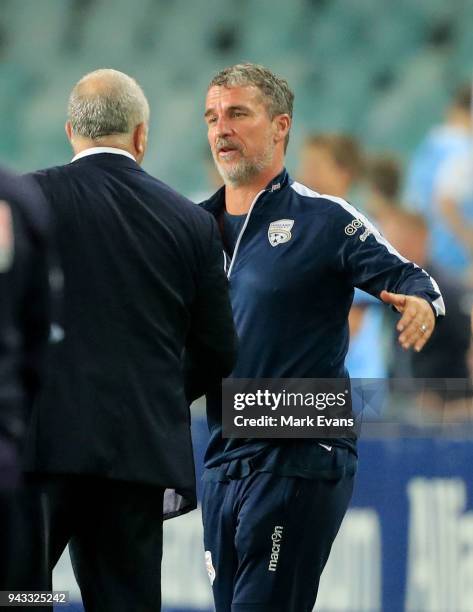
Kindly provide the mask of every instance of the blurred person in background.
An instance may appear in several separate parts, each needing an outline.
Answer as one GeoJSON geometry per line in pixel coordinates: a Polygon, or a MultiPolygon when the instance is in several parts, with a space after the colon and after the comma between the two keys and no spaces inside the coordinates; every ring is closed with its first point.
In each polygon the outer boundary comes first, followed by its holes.
{"type": "Polygon", "coordinates": [[[432,230],[435,241],[441,237],[442,252],[437,254],[438,259],[435,259],[437,250],[433,250],[432,257],[445,271],[469,284],[473,289],[473,137],[471,143],[471,150],[453,157],[444,163],[440,169],[436,182],[433,217],[434,221],[432,230]]]}
{"type": "Polygon", "coordinates": [[[471,383],[473,384],[473,307],[472,305],[470,320],[471,329],[470,342],[470,347],[468,355],[469,374],[471,383]]]}
{"type": "Polygon", "coordinates": [[[358,141],[352,135],[340,133],[315,133],[310,135],[305,139],[299,155],[299,166],[296,174],[300,182],[310,188],[322,194],[328,194],[346,199],[354,185],[361,178],[363,171],[363,155],[358,141]]]}
{"type": "Polygon", "coordinates": [[[352,378],[365,379],[384,379],[387,375],[385,360],[383,338],[383,316],[384,310],[381,301],[363,290],[356,289],[349,315],[350,342],[346,360],[346,366],[352,378]]]}
{"type": "MultiPolygon", "coordinates": [[[[349,134],[337,133],[320,133],[309,135],[305,140],[300,153],[298,175],[301,183],[320,193],[348,199],[354,187],[363,175],[364,165],[364,156],[357,140],[349,134]]],[[[352,306],[349,313],[350,343],[346,359],[346,364],[352,378],[382,378],[386,376],[383,353],[382,334],[382,304],[378,299],[363,291],[356,289],[352,306]]]]}
{"type": "Polygon", "coordinates": [[[434,126],[419,145],[413,155],[407,170],[404,199],[408,205],[428,218],[432,207],[434,185],[439,168],[448,158],[468,151],[471,146],[472,123],[471,108],[472,95],[471,90],[471,84],[465,84],[457,89],[447,110],[444,122],[440,125],[434,126]]]}
{"type": "Polygon", "coordinates": [[[465,181],[471,183],[473,178],[469,167],[471,163],[468,159],[472,152],[473,146],[472,132],[473,128],[472,115],[472,91],[471,84],[466,84],[457,90],[447,111],[444,123],[433,128],[416,150],[407,171],[405,195],[403,199],[408,207],[424,215],[427,220],[430,234],[429,251],[429,258],[431,262],[459,278],[464,278],[471,263],[471,246],[467,243],[471,236],[473,218],[472,205],[465,201],[468,188],[465,181]],[[468,230],[462,229],[462,223],[468,225],[468,230]],[[459,165],[458,159],[468,160],[459,165]],[[460,179],[461,187],[455,185],[460,179]]]}
{"type": "Polygon", "coordinates": [[[0,168],[0,590],[25,590],[42,588],[45,575],[42,551],[44,547],[36,506],[40,500],[24,491],[22,485],[22,457],[24,438],[33,405],[43,379],[45,354],[49,333],[48,243],[49,223],[47,208],[39,190],[33,182],[12,175],[0,168]]]}
{"type": "Polygon", "coordinates": [[[401,207],[400,196],[400,192],[402,176],[401,168],[398,160],[393,156],[389,154],[381,154],[372,157],[366,161],[364,177],[364,183],[367,193],[365,204],[365,208],[370,217],[378,223],[382,224],[384,218],[401,207]]]}
{"type": "MultiPolygon", "coordinates": [[[[386,410],[388,396],[386,379],[389,373],[388,368],[390,344],[386,342],[386,331],[391,337],[392,331],[392,320],[376,298],[363,291],[356,289],[349,317],[350,329],[350,342],[346,364],[352,378],[363,379],[360,388],[363,400],[363,420],[382,418],[386,410]],[[386,315],[389,321],[389,329],[386,330],[386,315]],[[364,390],[370,391],[369,396],[364,390]]],[[[389,218],[400,207],[399,194],[401,175],[399,164],[394,157],[384,153],[365,160],[365,168],[363,179],[366,197],[364,201],[366,212],[382,227],[383,220],[389,218]]]]}
{"type": "MultiPolygon", "coordinates": [[[[429,269],[441,286],[448,315],[440,321],[430,341],[421,353],[411,353],[400,355],[393,338],[393,358],[395,362],[394,376],[401,376],[397,373],[409,371],[414,378],[431,379],[427,385],[428,391],[422,395],[423,407],[439,410],[453,408],[452,402],[465,397],[471,397],[471,386],[468,382],[469,377],[468,362],[469,338],[469,314],[472,294],[466,287],[429,260],[429,231],[427,222],[422,215],[399,209],[383,221],[381,228],[385,237],[402,255],[422,268],[429,269]],[[458,379],[457,384],[453,381],[449,384],[448,379],[458,379]],[[409,363],[403,366],[402,361],[409,363]]],[[[397,319],[398,315],[393,312],[393,317],[397,319]]]]}
{"type": "Polygon", "coordinates": [[[55,242],[64,276],[64,326],[62,339],[53,345],[46,384],[33,415],[27,455],[30,482],[41,488],[46,499],[45,516],[49,576],[67,544],[85,609],[95,612],[153,612],[161,608],[160,575],[162,551],[162,520],[189,511],[196,506],[194,465],[190,431],[189,403],[232,370],[235,353],[235,335],[222,259],[222,247],[215,219],[140,168],[147,146],[149,107],[143,91],[133,78],[115,70],[101,69],[84,76],[73,88],[69,100],[66,132],[74,153],[71,163],[33,173],[51,207],[55,231],[55,242]]]}
{"type": "MultiPolygon", "coordinates": [[[[206,94],[205,114],[210,147],[225,186],[201,205],[215,216],[222,230],[233,311],[241,344],[232,378],[347,378],[344,362],[348,344],[348,314],[356,285],[402,311],[399,340],[405,348],[422,349],[434,329],[436,316],[445,312],[437,284],[425,272],[399,257],[364,216],[342,198],[321,195],[291,179],[283,165],[292,121],[293,94],[286,82],[264,67],[253,64],[239,64],[220,71],[211,81],[206,94]]],[[[356,466],[356,442],[349,438],[283,440],[222,438],[221,389],[207,395],[207,412],[210,440],[205,457],[203,512],[205,556],[217,612],[308,612],[313,609],[322,572],[351,497],[356,466]]]]}

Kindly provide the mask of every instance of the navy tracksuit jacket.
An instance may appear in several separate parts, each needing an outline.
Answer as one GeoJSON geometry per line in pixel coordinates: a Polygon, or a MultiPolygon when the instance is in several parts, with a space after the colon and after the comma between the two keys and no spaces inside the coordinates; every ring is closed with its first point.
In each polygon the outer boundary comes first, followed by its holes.
{"type": "MultiPolygon", "coordinates": [[[[233,313],[240,342],[237,363],[231,375],[236,378],[341,378],[347,376],[344,364],[349,342],[348,314],[353,300],[354,286],[378,297],[383,289],[393,292],[419,296],[430,302],[436,315],[445,314],[444,304],[437,284],[426,272],[404,258],[387,242],[369,220],[343,199],[319,194],[292,180],[285,169],[255,199],[240,233],[232,256],[226,255],[233,313]]],[[[206,467],[213,467],[232,460],[251,457],[272,443],[267,440],[221,439],[221,398],[208,397],[208,420],[211,438],[206,457],[206,467]]],[[[225,205],[223,188],[201,206],[220,220],[225,205]]],[[[354,445],[352,440],[331,440],[333,444],[354,445]]],[[[301,445],[311,443],[300,440],[301,445]]]]}

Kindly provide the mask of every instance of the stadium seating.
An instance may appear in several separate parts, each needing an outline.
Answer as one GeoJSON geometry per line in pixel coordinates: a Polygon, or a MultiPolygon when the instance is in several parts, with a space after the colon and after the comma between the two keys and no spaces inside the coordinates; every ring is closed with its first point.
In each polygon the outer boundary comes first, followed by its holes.
{"type": "Polygon", "coordinates": [[[440,0],[401,1],[391,5],[373,0],[295,0],[290,3],[250,0],[240,2],[144,0],[134,3],[123,0],[42,0],[40,22],[35,0],[4,0],[0,17],[0,110],[10,120],[1,122],[0,156],[21,171],[68,160],[69,150],[63,134],[67,94],[74,82],[84,73],[98,67],[111,66],[129,72],[140,81],[149,97],[153,112],[146,168],[187,193],[206,188],[200,161],[205,140],[202,111],[205,88],[212,73],[224,66],[244,59],[264,63],[287,77],[296,93],[296,121],[288,160],[292,165],[300,139],[307,129],[350,130],[372,148],[391,148],[405,157],[429,126],[439,119],[446,97],[459,80],[470,77],[473,46],[469,25],[473,18],[473,0],[446,3],[440,0]]]}

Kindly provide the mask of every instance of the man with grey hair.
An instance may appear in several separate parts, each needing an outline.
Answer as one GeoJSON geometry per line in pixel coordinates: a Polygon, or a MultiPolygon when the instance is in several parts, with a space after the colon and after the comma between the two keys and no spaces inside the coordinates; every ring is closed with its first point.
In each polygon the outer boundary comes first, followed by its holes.
{"type": "Polygon", "coordinates": [[[110,69],[100,69],[86,75],[76,84],[71,93],[68,106],[68,120],[66,124],[66,133],[75,151],[81,152],[90,148],[92,142],[95,148],[101,145],[128,151],[133,155],[138,163],[142,162],[146,150],[149,118],[149,105],[144,93],[135,80],[123,73],[110,69]]]}
{"type": "MultiPolygon", "coordinates": [[[[344,363],[348,345],[348,315],[356,285],[403,312],[398,325],[402,347],[421,350],[434,329],[436,316],[445,311],[437,285],[424,271],[402,258],[355,208],[340,198],[319,194],[292,180],[283,165],[292,119],[293,95],[286,82],[261,65],[241,64],[224,69],[212,79],[207,92],[205,112],[210,148],[225,185],[211,198],[201,205],[219,221],[225,248],[232,306],[240,342],[237,362],[231,376],[236,379],[337,378],[348,384],[344,363]]],[[[238,437],[222,437],[222,394],[215,390],[206,397],[210,439],[205,458],[203,509],[205,556],[217,612],[310,612],[314,608],[320,576],[350,500],[357,460],[355,440],[337,432],[337,428],[322,433],[308,426],[303,440],[287,427],[285,440],[274,439],[273,429],[254,428],[256,439],[248,429],[238,437]]],[[[268,419],[266,405],[261,416],[268,419]]]]}
{"type": "Polygon", "coordinates": [[[154,612],[160,609],[160,569],[162,549],[162,520],[192,510],[196,504],[193,457],[190,433],[189,403],[232,369],[235,351],[235,337],[222,260],[222,247],[214,219],[139,167],[146,150],[149,110],[143,91],[132,78],[114,70],[98,70],[83,77],[71,92],[66,132],[75,154],[71,163],[32,174],[51,205],[57,255],[63,274],[63,317],[55,321],[56,339],[50,350],[49,376],[33,417],[28,448],[29,481],[45,494],[49,569],[50,573],[67,544],[86,610],[97,612],[154,612]]]}

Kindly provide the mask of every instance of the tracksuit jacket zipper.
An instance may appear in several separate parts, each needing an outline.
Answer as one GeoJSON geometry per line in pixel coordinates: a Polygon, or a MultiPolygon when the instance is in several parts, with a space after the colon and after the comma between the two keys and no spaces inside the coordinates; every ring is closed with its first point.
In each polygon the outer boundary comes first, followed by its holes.
{"type": "Polygon", "coordinates": [[[266,192],[267,188],[259,192],[254,199],[250,207],[244,223],[236,242],[235,247],[228,270],[227,275],[228,280],[231,274],[236,257],[240,244],[243,235],[245,231],[249,221],[251,214],[256,203],[262,194],[266,192]]]}

